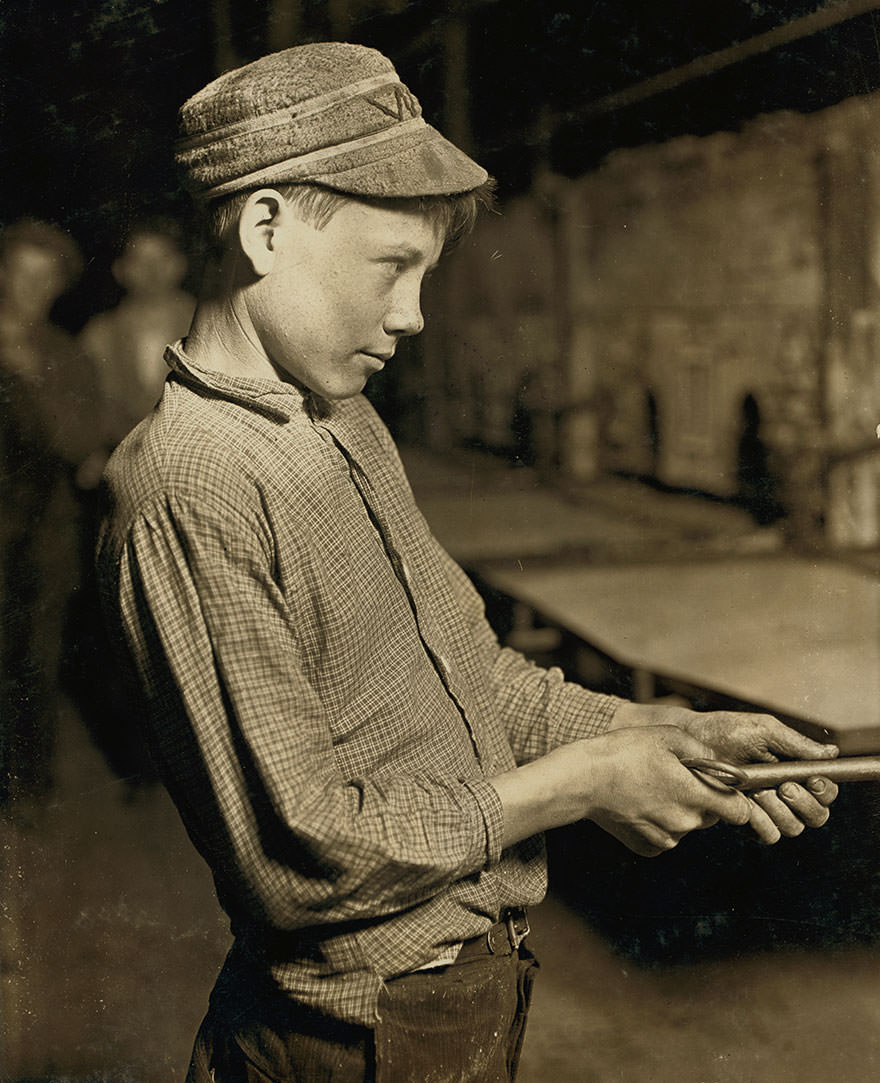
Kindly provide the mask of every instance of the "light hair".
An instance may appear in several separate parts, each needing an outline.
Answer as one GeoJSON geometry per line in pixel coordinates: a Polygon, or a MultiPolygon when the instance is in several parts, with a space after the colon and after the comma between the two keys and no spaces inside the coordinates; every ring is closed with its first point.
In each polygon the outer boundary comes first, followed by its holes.
{"type": "MultiPolygon", "coordinates": [[[[359,202],[374,206],[418,211],[430,216],[444,239],[444,250],[450,249],[472,230],[481,208],[492,209],[495,184],[492,179],[472,191],[451,195],[437,195],[414,197],[366,197],[350,195],[315,184],[290,184],[273,186],[302,219],[319,231],[326,226],[338,209],[349,202],[359,202]]],[[[253,189],[234,193],[209,205],[207,209],[206,231],[209,244],[222,251],[230,246],[241,212],[253,189]]]]}

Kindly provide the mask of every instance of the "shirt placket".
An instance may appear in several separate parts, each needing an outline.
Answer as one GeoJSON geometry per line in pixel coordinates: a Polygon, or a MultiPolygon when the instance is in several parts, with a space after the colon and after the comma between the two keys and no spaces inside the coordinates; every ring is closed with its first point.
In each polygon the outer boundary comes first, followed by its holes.
{"type": "Polygon", "coordinates": [[[408,563],[400,552],[369,477],[338,436],[327,424],[316,426],[327,434],[347,464],[349,477],[374,527],[391,566],[407,598],[412,611],[421,643],[439,678],[462,720],[467,730],[478,761],[484,769],[491,770],[494,757],[481,727],[472,723],[465,697],[457,687],[453,670],[449,660],[441,648],[433,641],[418,602],[416,590],[408,563]]]}

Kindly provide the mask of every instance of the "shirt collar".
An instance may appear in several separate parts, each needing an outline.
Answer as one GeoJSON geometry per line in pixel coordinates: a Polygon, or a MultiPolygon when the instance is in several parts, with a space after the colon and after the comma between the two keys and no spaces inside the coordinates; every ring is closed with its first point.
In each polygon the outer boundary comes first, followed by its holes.
{"type": "Polygon", "coordinates": [[[165,361],[180,382],[202,393],[218,397],[259,413],[271,420],[280,423],[287,423],[295,416],[304,414],[314,420],[324,419],[332,412],[332,405],[294,384],[285,381],[229,375],[198,366],[185,354],[184,339],[166,347],[165,361]]]}

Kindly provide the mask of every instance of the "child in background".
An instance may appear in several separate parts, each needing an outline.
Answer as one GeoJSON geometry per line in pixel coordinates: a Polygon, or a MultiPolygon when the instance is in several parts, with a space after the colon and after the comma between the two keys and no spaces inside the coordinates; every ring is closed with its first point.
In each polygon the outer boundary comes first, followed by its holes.
{"type": "Polygon", "coordinates": [[[51,789],[51,762],[59,703],[59,675],[64,617],[81,582],[83,491],[97,484],[106,458],[99,426],[93,424],[97,395],[91,366],[73,338],[50,320],[53,305],[77,280],[83,263],[74,238],[53,224],[24,218],[0,230],[0,552],[0,804],[41,801],[51,789]]]}
{"type": "Polygon", "coordinates": [[[92,317],[81,333],[81,343],[95,362],[106,413],[107,434],[113,447],[151,410],[160,397],[163,383],[168,371],[164,358],[165,345],[187,334],[195,306],[195,299],[181,287],[188,270],[188,260],[174,223],[163,220],[151,220],[136,224],[130,231],[121,254],[112,264],[113,277],[125,292],[118,306],[92,317]]]}

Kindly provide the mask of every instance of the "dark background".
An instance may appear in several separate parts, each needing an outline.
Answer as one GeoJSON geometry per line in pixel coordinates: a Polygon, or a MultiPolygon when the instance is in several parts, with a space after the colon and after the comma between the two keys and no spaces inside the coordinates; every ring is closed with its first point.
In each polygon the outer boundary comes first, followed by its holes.
{"type": "Polygon", "coordinates": [[[746,118],[778,108],[811,111],[880,86],[879,15],[870,10],[629,106],[607,107],[591,114],[591,105],[609,94],[827,8],[844,15],[876,6],[863,3],[762,3],[757,0],[602,0],[546,3],[533,0],[246,0],[70,0],[13,0],[0,8],[0,36],[3,110],[0,125],[0,223],[28,214],[56,221],[75,234],[93,268],[61,308],[60,321],[75,329],[91,312],[112,302],[108,280],[99,276],[128,220],[143,214],[187,214],[187,205],[177,186],[171,153],[177,106],[222,70],[289,43],[338,37],[378,47],[394,60],[403,78],[419,96],[429,118],[471,149],[499,180],[501,197],[527,189],[539,162],[570,176],[590,169],[612,148],[739,126],[746,118]],[[466,55],[455,52],[466,37],[466,55]]]}

